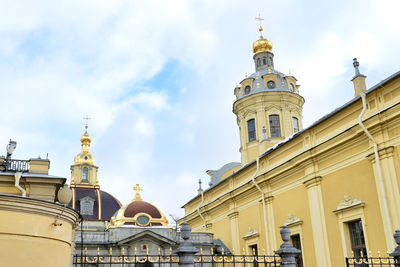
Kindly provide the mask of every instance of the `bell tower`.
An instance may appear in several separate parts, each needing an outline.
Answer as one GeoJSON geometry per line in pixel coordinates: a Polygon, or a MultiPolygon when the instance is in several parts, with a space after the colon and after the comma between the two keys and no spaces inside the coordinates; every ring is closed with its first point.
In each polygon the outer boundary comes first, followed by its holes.
{"type": "MultiPolygon", "coordinates": [[[[74,165],[71,165],[71,187],[78,187],[99,188],[99,185],[97,175],[98,167],[96,166],[96,162],[95,157],[91,154],[89,150],[92,139],[87,132],[88,126],[87,122],[85,125],[85,130],[84,134],[80,138],[82,150],[74,159],[74,165]]],[[[85,119],[87,120],[90,118],[86,117],[85,119]]]]}
{"type": "Polygon", "coordinates": [[[261,36],[253,44],[253,48],[255,68],[255,72],[249,76],[246,76],[234,90],[236,100],[233,105],[233,111],[236,116],[240,134],[240,142],[241,162],[243,166],[262,154],[270,147],[271,147],[297,132],[302,130],[302,108],[304,103],[304,99],[299,93],[299,86],[296,79],[289,71],[289,76],[274,69],[274,55],[272,51],[273,46],[271,41],[263,37],[263,29],[261,25],[262,18],[258,17],[260,24],[259,31],[261,36]]]}

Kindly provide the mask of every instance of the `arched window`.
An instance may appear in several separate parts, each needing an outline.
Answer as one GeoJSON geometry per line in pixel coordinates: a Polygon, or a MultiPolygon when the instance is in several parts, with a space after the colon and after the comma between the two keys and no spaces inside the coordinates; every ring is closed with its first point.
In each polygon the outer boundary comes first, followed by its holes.
{"type": "Polygon", "coordinates": [[[255,123],[255,119],[251,119],[247,121],[248,130],[248,134],[249,142],[255,141],[256,139],[256,134],[255,123]]]}
{"type": "Polygon", "coordinates": [[[267,64],[266,59],[267,58],[263,58],[263,65],[266,65],[267,64]]]}
{"type": "Polygon", "coordinates": [[[257,67],[260,67],[261,65],[261,60],[259,57],[257,60],[257,67]]]}
{"type": "Polygon", "coordinates": [[[280,115],[275,114],[273,115],[269,115],[270,133],[272,138],[275,137],[281,137],[280,121],[279,116],[280,115]]]}
{"type": "Polygon", "coordinates": [[[84,167],[82,171],[82,182],[88,182],[88,168],[86,167],[84,167]]]}
{"type": "Polygon", "coordinates": [[[245,95],[249,94],[251,89],[250,86],[246,86],[245,89],[245,95]]]}
{"type": "Polygon", "coordinates": [[[290,91],[293,92],[294,92],[294,86],[291,82],[290,84],[290,91]]]}
{"type": "Polygon", "coordinates": [[[299,130],[299,122],[297,118],[296,117],[292,117],[293,127],[294,133],[298,132],[299,130]]]}

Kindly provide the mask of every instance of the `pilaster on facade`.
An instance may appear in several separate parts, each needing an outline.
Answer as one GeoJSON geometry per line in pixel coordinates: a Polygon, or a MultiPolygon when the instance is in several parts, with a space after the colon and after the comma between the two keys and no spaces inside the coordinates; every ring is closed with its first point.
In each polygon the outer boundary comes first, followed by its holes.
{"type": "Polygon", "coordinates": [[[311,218],[311,222],[313,231],[313,235],[315,254],[317,266],[322,266],[331,267],[330,250],[329,252],[328,238],[326,226],[324,208],[321,189],[321,183],[322,177],[318,176],[307,180],[303,183],[307,190],[308,197],[309,203],[309,210],[311,218]]]}
{"type": "Polygon", "coordinates": [[[385,235],[387,246],[387,250],[391,250],[394,249],[394,245],[392,237],[394,230],[400,228],[400,215],[398,211],[400,210],[400,195],[398,183],[394,157],[394,146],[390,146],[379,150],[378,152],[379,156],[379,162],[380,168],[378,169],[375,153],[370,154],[366,157],[370,160],[373,168],[379,203],[381,211],[383,224],[384,225],[385,235]]]}
{"type": "Polygon", "coordinates": [[[239,212],[235,211],[233,211],[227,215],[230,220],[231,231],[232,245],[232,249],[235,251],[240,251],[240,245],[239,226],[239,212]]]}
{"type": "Polygon", "coordinates": [[[268,242],[267,248],[267,251],[268,255],[272,255],[275,250],[277,249],[276,235],[275,228],[276,230],[275,223],[273,207],[273,201],[274,197],[270,195],[270,196],[265,197],[264,202],[265,200],[266,218],[267,222],[263,222],[267,224],[267,234],[266,238],[268,238],[269,239],[265,241],[268,242]]]}

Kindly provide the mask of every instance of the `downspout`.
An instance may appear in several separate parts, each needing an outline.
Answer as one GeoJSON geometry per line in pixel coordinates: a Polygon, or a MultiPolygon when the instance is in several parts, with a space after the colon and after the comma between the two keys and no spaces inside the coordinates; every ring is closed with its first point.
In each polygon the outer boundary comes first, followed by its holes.
{"type": "MultiPolygon", "coordinates": [[[[366,110],[366,97],[365,92],[361,92],[360,95],[362,100],[363,108],[358,118],[358,121],[360,126],[363,130],[364,132],[373,144],[374,151],[376,163],[378,179],[380,189],[382,196],[383,202],[383,206],[389,232],[390,237],[392,236],[392,227],[389,214],[385,191],[383,181],[383,177],[381,168],[380,163],[380,159],[378,150],[378,146],[376,142],[372,136],[368,131],[362,122],[362,118],[366,110]]],[[[392,248],[390,249],[393,249],[393,241],[391,237],[390,240],[391,240],[392,248]]]]}
{"type": "Polygon", "coordinates": [[[204,197],[203,190],[201,190],[201,202],[198,207],[197,210],[197,211],[199,215],[203,221],[203,227],[206,228],[205,218],[203,216],[200,211],[200,209],[204,202],[204,197]]]}
{"type": "Polygon", "coordinates": [[[21,172],[17,172],[14,174],[15,178],[15,187],[21,191],[23,197],[26,197],[26,190],[23,189],[20,185],[20,179],[22,175],[22,173],[21,172]]]}
{"type": "Polygon", "coordinates": [[[258,190],[260,191],[262,199],[263,211],[264,220],[265,230],[265,234],[267,251],[269,254],[270,250],[270,246],[268,236],[268,228],[266,212],[265,203],[265,196],[263,191],[256,182],[255,179],[259,171],[259,157],[256,158],[257,167],[256,171],[253,176],[252,179],[252,181],[258,190]]]}

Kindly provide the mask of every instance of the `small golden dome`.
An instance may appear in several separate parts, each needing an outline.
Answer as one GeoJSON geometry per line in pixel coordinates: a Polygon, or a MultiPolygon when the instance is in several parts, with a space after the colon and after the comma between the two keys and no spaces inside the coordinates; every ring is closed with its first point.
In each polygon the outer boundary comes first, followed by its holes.
{"type": "Polygon", "coordinates": [[[253,51],[255,54],[261,52],[271,52],[273,47],[273,46],[272,42],[267,39],[264,38],[262,34],[263,28],[261,27],[259,28],[260,34],[260,39],[259,39],[253,43],[253,51]]]}
{"type": "Polygon", "coordinates": [[[95,165],[95,157],[89,152],[90,144],[92,140],[87,131],[88,126],[86,123],[85,128],[85,132],[80,139],[82,147],[82,151],[74,158],[74,163],[77,164],[81,164],[86,163],[91,165],[95,165]]]}
{"type": "Polygon", "coordinates": [[[136,194],[133,200],[129,203],[121,207],[112,217],[109,224],[108,228],[118,228],[124,225],[130,225],[146,227],[157,226],[168,226],[168,221],[164,213],[158,208],[154,205],[150,203],[143,200],[139,193],[143,189],[137,184],[134,188],[136,194]]]}

